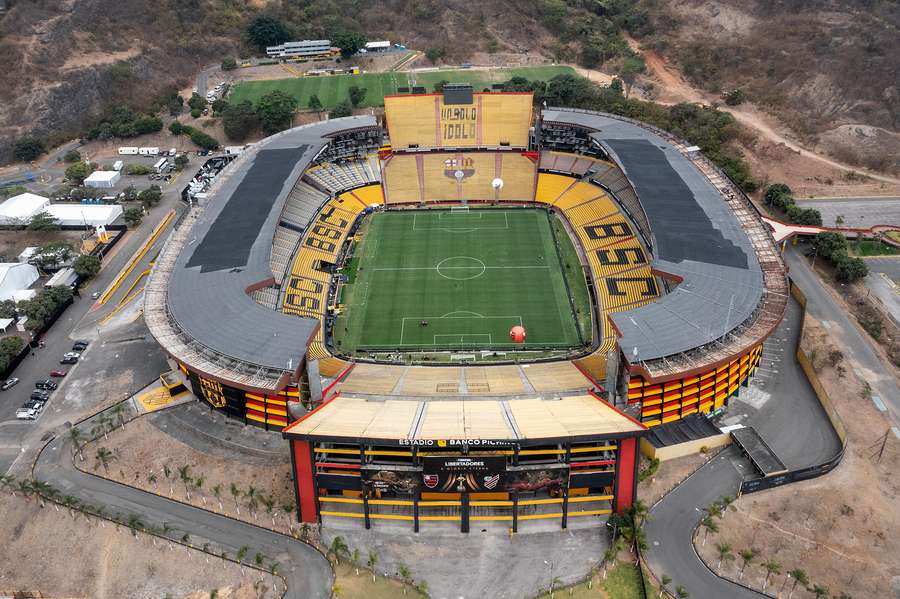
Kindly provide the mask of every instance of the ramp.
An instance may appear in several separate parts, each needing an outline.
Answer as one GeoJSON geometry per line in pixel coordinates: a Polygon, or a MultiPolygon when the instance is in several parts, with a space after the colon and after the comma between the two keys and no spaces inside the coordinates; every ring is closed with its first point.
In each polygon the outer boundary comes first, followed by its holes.
{"type": "Polygon", "coordinates": [[[782,474],[788,471],[785,465],[753,427],[746,427],[730,432],[735,443],[747,457],[759,473],[765,477],[782,474]]]}

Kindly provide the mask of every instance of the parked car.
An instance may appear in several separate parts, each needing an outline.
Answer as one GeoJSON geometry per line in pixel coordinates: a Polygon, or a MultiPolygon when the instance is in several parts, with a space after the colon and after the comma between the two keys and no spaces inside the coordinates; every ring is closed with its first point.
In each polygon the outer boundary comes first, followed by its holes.
{"type": "Polygon", "coordinates": [[[60,360],[60,364],[68,365],[75,364],[78,362],[78,357],[74,356],[67,356],[60,360]]]}
{"type": "Polygon", "coordinates": [[[72,347],[72,351],[80,352],[87,348],[89,344],[89,342],[85,340],[76,340],[72,347]]]}
{"type": "Polygon", "coordinates": [[[67,371],[63,370],[54,370],[49,373],[49,377],[53,377],[60,378],[65,377],[67,373],[67,371]]]}
{"type": "Polygon", "coordinates": [[[46,402],[41,400],[31,399],[23,404],[22,408],[35,410],[37,412],[41,411],[44,407],[46,402]]]}
{"type": "Polygon", "coordinates": [[[69,358],[73,357],[75,358],[79,358],[81,354],[77,351],[71,351],[64,354],[64,358],[69,358]]]}
{"type": "Polygon", "coordinates": [[[49,393],[40,390],[36,390],[31,393],[30,398],[32,400],[37,400],[45,402],[49,399],[49,393]]]}
{"type": "Polygon", "coordinates": [[[7,390],[19,383],[19,379],[15,377],[11,377],[13,378],[8,379],[0,386],[0,390],[7,390]]]}
{"type": "Polygon", "coordinates": [[[16,412],[16,418],[20,420],[35,420],[38,414],[35,410],[26,408],[19,408],[16,412]]]}
{"type": "Polygon", "coordinates": [[[54,390],[59,386],[55,382],[50,379],[46,379],[44,380],[40,380],[35,383],[35,388],[38,389],[50,391],[54,390]]]}
{"type": "Polygon", "coordinates": [[[91,294],[91,298],[95,300],[98,299],[101,295],[101,293],[99,292],[95,292],[91,294]]]}

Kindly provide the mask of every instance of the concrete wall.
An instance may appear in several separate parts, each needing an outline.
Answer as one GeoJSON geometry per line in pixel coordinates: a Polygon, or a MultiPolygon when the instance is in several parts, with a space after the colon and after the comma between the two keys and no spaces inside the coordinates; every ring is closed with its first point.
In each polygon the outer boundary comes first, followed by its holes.
{"type": "Polygon", "coordinates": [[[712,449],[730,444],[732,440],[729,433],[721,434],[660,448],[656,448],[644,438],[641,438],[641,453],[649,459],[657,458],[661,462],[699,453],[702,448],[712,449]]]}

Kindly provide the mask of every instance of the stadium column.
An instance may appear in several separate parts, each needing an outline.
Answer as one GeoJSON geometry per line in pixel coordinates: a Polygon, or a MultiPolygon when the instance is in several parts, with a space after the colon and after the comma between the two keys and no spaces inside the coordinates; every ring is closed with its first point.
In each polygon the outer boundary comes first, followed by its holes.
{"type": "Polygon", "coordinates": [[[299,521],[309,523],[318,523],[317,504],[311,446],[308,441],[291,439],[291,456],[294,469],[295,491],[299,521]]]}
{"type": "Polygon", "coordinates": [[[616,462],[616,475],[614,499],[614,509],[616,513],[622,513],[632,506],[636,497],[638,460],[637,445],[639,440],[635,437],[620,439],[616,462]]]}

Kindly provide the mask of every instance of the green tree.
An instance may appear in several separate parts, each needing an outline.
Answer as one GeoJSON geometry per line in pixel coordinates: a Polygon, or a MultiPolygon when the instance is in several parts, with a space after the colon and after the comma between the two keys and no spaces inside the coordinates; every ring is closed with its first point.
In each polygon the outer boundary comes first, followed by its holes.
{"type": "Polygon", "coordinates": [[[798,568],[790,571],[788,574],[789,579],[792,579],[792,587],[788,595],[788,599],[791,599],[793,593],[797,585],[799,584],[805,587],[809,582],[808,576],[804,570],[798,568]]]}
{"type": "Polygon", "coordinates": [[[229,104],[224,110],[222,114],[222,121],[225,134],[231,141],[243,141],[254,131],[259,127],[260,122],[251,102],[244,101],[237,104],[229,104]]]}
{"type": "Polygon", "coordinates": [[[218,98],[212,102],[211,106],[214,116],[220,116],[224,114],[230,104],[223,98],[218,98]]]}
{"type": "Polygon", "coordinates": [[[28,230],[39,231],[55,231],[60,229],[59,221],[48,212],[44,211],[37,214],[32,217],[27,226],[28,230]]]}
{"type": "Polygon", "coordinates": [[[332,42],[336,47],[340,48],[341,55],[346,58],[355,54],[361,49],[365,47],[367,40],[363,34],[353,31],[341,31],[332,35],[332,42]]]}
{"type": "Polygon", "coordinates": [[[817,233],[814,239],[814,245],[819,256],[830,260],[834,254],[842,251],[846,254],[847,244],[846,239],[841,233],[827,232],[817,233]]]}
{"type": "Polygon", "coordinates": [[[348,101],[342,101],[336,105],[332,108],[329,114],[329,118],[333,119],[345,117],[352,116],[353,112],[352,107],[348,101]]]}
{"type": "Polygon", "coordinates": [[[72,266],[72,267],[76,274],[83,279],[90,279],[97,275],[101,268],[101,261],[98,257],[88,254],[81,254],[75,261],[72,266]]]}
{"type": "Polygon", "coordinates": [[[773,574],[779,574],[781,571],[781,564],[773,559],[768,559],[763,565],[767,573],[762,590],[765,591],[768,585],[770,579],[773,574]]]}
{"type": "Polygon", "coordinates": [[[158,204],[162,196],[161,188],[157,185],[152,185],[138,194],[138,200],[141,201],[143,205],[149,207],[158,204]]]}
{"type": "Polygon", "coordinates": [[[335,536],[328,548],[328,553],[334,556],[336,563],[340,563],[341,556],[349,555],[349,549],[343,538],[340,536],[335,536]]]}
{"type": "Polygon", "coordinates": [[[105,447],[99,447],[95,455],[96,459],[94,470],[97,470],[101,465],[107,474],[109,473],[109,464],[117,459],[116,455],[111,451],[105,447]]]}
{"type": "Polygon", "coordinates": [[[280,90],[275,90],[262,96],[255,107],[262,129],[267,133],[271,134],[286,129],[290,126],[293,113],[297,108],[297,102],[294,97],[280,90]]]}
{"type": "Polygon", "coordinates": [[[143,164],[129,164],[125,166],[125,174],[134,176],[145,175],[149,174],[154,171],[152,171],[151,167],[143,164]]]}
{"type": "Polygon", "coordinates": [[[192,118],[198,118],[203,115],[201,109],[197,108],[194,108],[190,110],[190,114],[192,118]]]}
{"type": "Polygon", "coordinates": [[[187,154],[183,153],[176,156],[174,160],[174,164],[177,170],[180,171],[184,169],[189,163],[189,159],[187,154]]]}
{"type": "Polygon", "coordinates": [[[766,187],[763,198],[766,204],[772,205],[776,205],[776,201],[784,197],[793,197],[793,193],[790,187],[783,183],[775,183],[766,187]]]}
{"type": "Polygon", "coordinates": [[[814,226],[821,226],[823,223],[821,214],[818,210],[810,208],[800,208],[797,213],[792,216],[792,220],[795,224],[814,226]]]}
{"type": "Polygon", "coordinates": [[[189,98],[188,103],[189,108],[202,110],[208,107],[208,101],[202,96],[197,93],[193,93],[191,97],[189,98]]]}
{"type": "Polygon", "coordinates": [[[366,95],[367,89],[355,85],[351,85],[348,90],[349,99],[351,103],[354,108],[359,106],[363,101],[366,95]]]}
{"type": "Polygon", "coordinates": [[[166,105],[170,116],[178,116],[183,110],[184,100],[178,93],[174,93],[167,97],[166,101],[166,105]]]}
{"type": "Polygon", "coordinates": [[[0,318],[14,318],[17,316],[16,305],[14,300],[9,299],[0,301],[0,318]]]}
{"type": "Polygon", "coordinates": [[[376,569],[379,559],[379,557],[377,553],[373,551],[369,551],[367,559],[367,564],[368,568],[372,571],[373,580],[373,584],[375,583],[376,575],[377,574],[376,569]]]}
{"type": "Polygon", "coordinates": [[[83,162],[76,162],[65,169],[65,178],[77,185],[82,185],[85,179],[90,175],[93,170],[90,164],[83,162]]]}
{"type": "Polygon", "coordinates": [[[745,101],[745,95],[743,91],[739,88],[722,93],[722,95],[726,105],[731,106],[735,106],[739,105],[745,101]]]}
{"type": "Polygon", "coordinates": [[[73,149],[66,152],[63,158],[64,162],[68,163],[72,163],[81,161],[81,154],[77,150],[73,149]]]}
{"type": "Polygon", "coordinates": [[[14,358],[19,354],[24,346],[24,343],[20,337],[13,335],[0,339],[0,372],[5,371],[14,358]]]}
{"type": "Polygon", "coordinates": [[[432,63],[436,63],[445,56],[445,52],[443,48],[435,47],[430,47],[426,49],[425,54],[426,58],[432,63]]]}
{"type": "Polygon", "coordinates": [[[142,115],[134,120],[134,127],[137,134],[147,134],[161,131],[163,127],[163,123],[161,119],[154,115],[142,115]]]}
{"type": "Polygon", "coordinates": [[[233,70],[237,68],[237,63],[234,57],[229,56],[224,58],[221,63],[221,69],[226,71],[233,70]]]}
{"type": "Polygon", "coordinates": [[[815,584],[811,588],[807,589],[815,595],[817,599],[821,599],[822,597],[826,597],[829,593],[828,587],[823,585],[815,584]]]}
{"type": "Polygon", "coordinates": [[[252,20],[247,27],[246,32],[248,41],[262,52],[269,46],[279,45],[290,40],[291,35],[287,27],[276,17],[268,15],[259,15],[252,20]]]}
{"type": "Polygon", "coordinates": [[[734,555],[732,552],[732,546],[727,543],[717,543],[716,548],[718,555],[719,561],[718,559],[717,570],[721,568],[722,561],[729,561],[734,559],[734,555]]]}
{"type": "Polygon", "coordinates": [[[33,161],[46,151],[43,141],[33,136],[28,135],[20,138],[15,142],[13,150],[14,157],[18,160],[25,162],[33,161]]]}
{"type": "Polygon", "coordinates": [[[741,579],[746,568],[755,558],[759,553],[757,549],[753,548],[747,548],[740,551],[739,554],[742,560],[742,565],[739,574],[739,579],[741,579]]]}
{"type": "Polygon", "coordinates": [[[169,131],[174,135],[181,135],[184,131],[184,125],[177,120],[170,123],[169,127],[169,131]]]}
{"type": "Polygon", "coordinates": [[[838,281],[846,283],[855,281],[868,275],[868,268],[864,260],[858,257],[849,257],[836,264],[836,277],[838,281]]]}
{"type": "Polygon", "coordinates": [[[312,94],[309,99],[308,108],[316,112],[320,112],[323,108],[322,103],[317,94],[312,94]]]}

